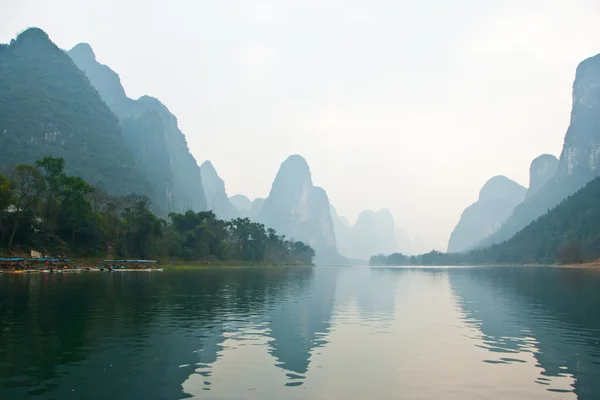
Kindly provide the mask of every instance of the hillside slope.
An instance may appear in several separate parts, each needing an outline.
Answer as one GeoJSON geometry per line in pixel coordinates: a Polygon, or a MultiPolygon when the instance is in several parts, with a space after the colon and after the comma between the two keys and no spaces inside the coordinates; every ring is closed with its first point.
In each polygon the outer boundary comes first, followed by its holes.
{"type": "Polygon", "coordinates": [[[158,99],[148,96],[143,96],[136,100],[127,97],[118,74],[109,67],[98,62],[90,44],[80,43],[67,52],[80,69],[85,73],[104,101],[120,120],[126,141],[140,169],[152,186],[155,193],[153,200],[163,215],[172,212],[183,212],[189,209],[200,211],[207,209],[206,199],[203,189],[200,168],[188,147],[185,136],[178,127],[177,118],[158,99]]]}
{"type": "Polygon", "coordinates": [[[62,50],[51,41],[46,33],[37,28],[30,28],[22,33],[8,45],[0,45],[0,144],[0,167],[7,168],[18,163],[32,163],[46,155],[65,158],[67,167],[67,173],[77,175],[115,195],[135,193],[149,195],[152,191],[134,161],[132,154],[127,145],[116,117],[106,105],[85,75],[62,50]]]}

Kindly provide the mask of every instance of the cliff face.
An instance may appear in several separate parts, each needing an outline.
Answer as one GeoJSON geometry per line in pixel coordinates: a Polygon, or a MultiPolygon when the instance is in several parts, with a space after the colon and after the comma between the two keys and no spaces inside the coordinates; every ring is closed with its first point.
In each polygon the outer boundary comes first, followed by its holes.
{"type": "Polygon", "coordinates": [[[555,175],[529,198],[517,207],[498,232],[479,243],[478,246],[487,246],[507,240],[537,218],[545,214],[563,200],[581,188],[600,173],[600,108],[600,54],[583,61],[578,67],[573,87],[573,102],[571,114],[570,125],[566,133],[562,152],[555,175]]]}
{"type": "Polygon", "coordinates": [[[134,162],[134,158],[120,127],[118,119],[102,100],[85,75],[62,50],[57,47],[41,29],[31,27],[8,45],[0,45],[0,165],[12,166],[18,163],[31,163],[46,155],[65,158],[67,173],[80,176],[90,183],[98,186],[114,195],[124,195],[132,193],[147,195],[151,193],[151,188],[134,162]]]}
{"type": "Polygon", "coordinates": [[[448,245],[448,252],[461,252],[467,250],[482,240],[488,237],[500,229],[502,225],[511,214],[516,206],[524,200],[527,189],[513,181],[503,176],[496,176],[487,181],[481,190],[477,202],[466,208],[462,214],[458,223],[451,235],[448,245]]]}
{"type": "Polygon", "coordinates": [[[335,262],[339,259],[328,197],[324,189],[313,186],[310,170],[308,165],[302,157],[295,155],[283,162],[276,176],[269,195],[257,216],[258,221],[286,236],[295,240],[300,240],[312,246],[316,252],[316,262],[320,263],[335,262]]]}
{"type": "Polygon", "coordinates": [[[555,156],[547,154],[543,154],[533,160],[530,166],[530,182],[526,197],[529,198],[535,194],[551,179],[555,176],[557,169],[559,160],[555,156]]]}
{"type": "Polygon", "coordinates": [[[87,76],[100,95],[102,99],[120,120],[128,146],[140,168],[152,186],[154,194],[151,200],[158,206],[163,214],[170,212],[181,212],[191,209],[196,211],[205,210],[207,206],[201,180],[200,168],[188,148],[184,134],[179,130],[176,117],[157,99],[147,96],[134,100],[127,97],[118,75],[107,66],[97,62],[93,51],[88,44],[82,43],[74,47],[68,53],[75,63],[87,76]]]}
{"type": "Polygon", "coordinates": [[[250,218],[253,218],[257,216],[261,211],[263,206],[264,206],[266,199],[262,198],[257,198],[253,201],[252,202],[252,206],[247,216],[250,218]]]}
{"type": "Polygon", "coordinates": [[[219,219],[228,220],[239,217],[241,215],[238,211],[230,202],[226,193],[224,181],[219,177],[214,167],[210,161],[205,161],[201,166],[201,170],[202,180],[207,202],[208,209],[213,211],[219,219]]]}
{"type": "Polygon", "coordinates": [[[337,211],[333,205],[330,205],[330,212],[335,235],[336,239],[336,245],[339,252],[343,255],[347,257],[351,257],[349,251],[348,251],[351,247],[352,240],[351,237],[351,229],[352,227],[345,218],[338,215],[337,211]]]}
{"type": "Polygon", "coordinates": [[[573,89],[573,102],[570,125],[565,136],[565,140],[558,168],[558,176],[563,179],[570,176],[583,177],[587,182],[599,174],[600,161],[600,54],[583,61],[577,68],[573,89]]]}

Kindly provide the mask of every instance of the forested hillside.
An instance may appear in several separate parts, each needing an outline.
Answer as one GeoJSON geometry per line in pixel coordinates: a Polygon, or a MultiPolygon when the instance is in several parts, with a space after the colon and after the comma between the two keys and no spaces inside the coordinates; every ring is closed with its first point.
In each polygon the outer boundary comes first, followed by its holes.
{"type": "Polygon", "coordinates": [[[10,169],[7,176],[0,174],[0,253],[26,252],[32,249],[48,254],[64,256],[106,256],[146,258],[168,257],[172,259],[191,260],[263,262],[311,264],[315,254],[313,249],[304,243],[286,239],[263,225],[239,218],[230,221],[218,220],[213,212],[198,212],[188,211],[184,214],[170,213],[168,222],[151,213],[148,198],[134,195],[116,197],[90,185],[82,178],[68,175],[65,171],[65,159],[46,156],[34,164],[19,164],[10,169]]]}
{"type": "Polygon", "coordinates": [[[53,44],[42,30],[32,27],[21,34],[9,44],[0,46],[0,169],[6,169],[19,163],[31,163],[46,155],[66,158],[68,172],[82,177],[89,182],[115,195],[134,193],[150,195],[150,188],[137,167],[123,137],[117,118],[105,104],[84,74],[63,51],[53,44]]]}
{"type": "Polygon", "coordinates": [[[393,254],[388,256],[380,255],[371,258],[371,265],[437,265],[482,264],[573,263],[594,260],[600,258],[600,178],[596,178],[580,190],[563,201],[557,206],[519,232],[509,240],[484,249],[475,250],[468,253],[448,253],[434,252],[418,256],[409,257],[401,254],[393,254]]]}

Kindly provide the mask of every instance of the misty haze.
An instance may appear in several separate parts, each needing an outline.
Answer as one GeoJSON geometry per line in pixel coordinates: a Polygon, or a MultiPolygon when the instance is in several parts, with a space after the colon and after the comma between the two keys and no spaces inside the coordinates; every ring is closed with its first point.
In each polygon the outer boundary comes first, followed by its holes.
{"type": "Polygon", "coordinates": [[[600,2],[589,0],[476,1],[472,0],[280,1],[148,1],[6,0],[0,13],[0,398],[172,399],[185,398],[451,398],[600,399],[600,323],[595,316],[600,302],[600,2]]]}

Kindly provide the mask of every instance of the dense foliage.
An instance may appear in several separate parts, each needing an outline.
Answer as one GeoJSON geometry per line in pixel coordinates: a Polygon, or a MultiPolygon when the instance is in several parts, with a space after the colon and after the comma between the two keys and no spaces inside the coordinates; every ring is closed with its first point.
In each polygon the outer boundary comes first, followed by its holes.
{"type": "Polygon", "coordinates": [[[484,264],[575,263],[594,260],[600,258],[600,184],[600,178],[596,178],[550,211],[530,224],[510,239],[502,243],[465,253],[450,253],[432,252],[417,256],[407,256],[399,254],[373,256],[369,262],[373,265],[441,265],[484,264]]]}
{"type": "Polygon", "coordinates": [[[20,164],[11,169],[7,175],[0,175],[0,246],[8,253],[33,249],[52,255],[105,256],[147,258],[157,258],[166,257],[185,260],[209,260],[311,264],[314,256],[314,250],[303,243],[289,240],[263,225],[241,218],[229,221],[218,220],[213,212],[197,212],[189,211],[184,214],[170,213],[168,222],[156,216],[151,210],[149,201],[145,197],[134,195],[114,197],[91,185],[81,178],[65,174],[65,159],[46,156],[32,165],[20,164]]]}

